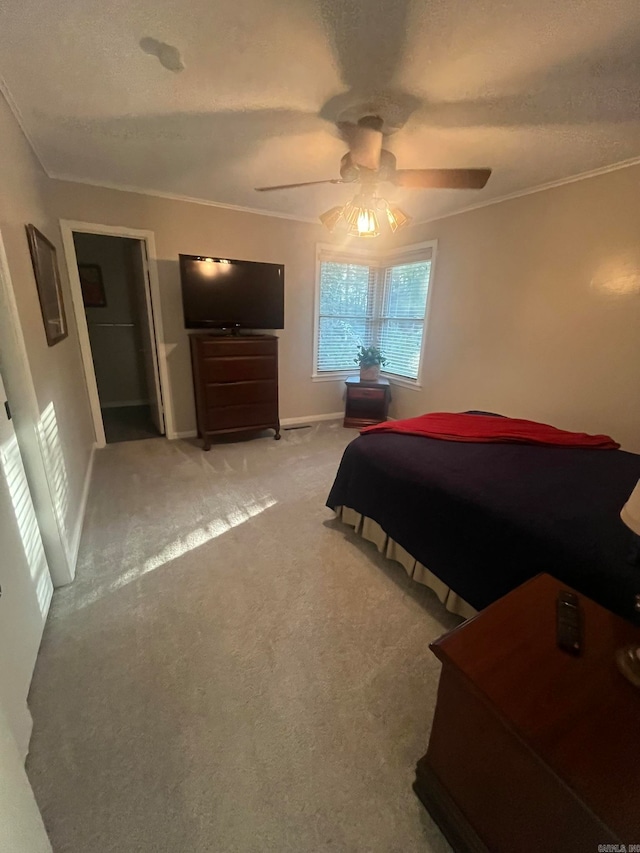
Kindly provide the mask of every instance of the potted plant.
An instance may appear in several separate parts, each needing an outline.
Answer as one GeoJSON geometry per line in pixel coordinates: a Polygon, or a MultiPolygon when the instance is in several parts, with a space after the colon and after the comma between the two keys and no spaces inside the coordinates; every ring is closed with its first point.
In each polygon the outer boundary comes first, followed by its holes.
{"type": "Polygon", "coordinates": [[[353,360],[360,366],[360,382],[378,382],[380,371],[380,366],[385,366],[388,362],[379,349],[373,346],[365,347],[361,345],[358,349],[357,357],[353,360]]]}

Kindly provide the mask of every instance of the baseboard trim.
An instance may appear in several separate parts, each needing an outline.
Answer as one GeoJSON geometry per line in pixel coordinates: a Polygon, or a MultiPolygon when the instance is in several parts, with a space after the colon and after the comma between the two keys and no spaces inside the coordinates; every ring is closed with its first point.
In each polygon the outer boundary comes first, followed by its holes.
{"type": "Polygon", "coordinates": [[[167,434],[167,438],[170,440],[183,439],[195,438],[199,435],[196,430],[188,430],[186,431],[180,431],[172,433],[171,435],[167,434]]]}
{"type": "Polygon", "coordinates": [[[85,475],[78,513],[74,529],[72,541],[70,544],[70,566],[72,573],[72,581],[75,576],[80,543],[84,522],[95,457],[96,445],[92,444],[90,456],[85,475]]]}
{"type": "MultiPolygon", "coordinates": [[[[280,420],[281,427],[285,428],[289,426],[295,426],[333,420],[342,420],[344,417],[344,411],[302,417],[285,418],[280,420]]],[[[187,431],[179,431],[166,436],[170,440],[195,438],[199,435],[196,430],[189,430],[187,431]]]]}
{"type": "Polygon", "coordinates": [[[317,415],[312,415],[304,417],[297,417],[281,419],[280,423],[282,427],[295,426],[309,423],[313,423],[334,420],[342,420],[344,417],[344,411],[329,413],[317,415]]]}

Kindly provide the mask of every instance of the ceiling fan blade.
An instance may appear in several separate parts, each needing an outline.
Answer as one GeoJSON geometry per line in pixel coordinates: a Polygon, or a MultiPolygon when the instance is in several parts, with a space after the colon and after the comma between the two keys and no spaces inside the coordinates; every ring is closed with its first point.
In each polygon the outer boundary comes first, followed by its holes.
{"type": "Polygon", "coordinates": [[[396,170],[390,179],[395,185],[408,188],[482,189],[486,184],[491,174],[491,169],[485,168],[473,168],[471,169],[438,169],[396,170]]]}
{"type": "Polygon", "coordinates": [[[256,191],[263,192],[310,186],[324,184],[339,184],[343,183],[343,179],[327,179],[329,180],[324,180],[289,184],[255,188],[256,191]]]}
{"type": "Polygon", "coordinates": [[[351,164],[376,171],[379,167],[383,140],[383,135],[381,131],[382,120],[377,117],[368,117],[362,120],[356,125],[345,123],[339,125],[342,134],[349,146],[351,164]]]}

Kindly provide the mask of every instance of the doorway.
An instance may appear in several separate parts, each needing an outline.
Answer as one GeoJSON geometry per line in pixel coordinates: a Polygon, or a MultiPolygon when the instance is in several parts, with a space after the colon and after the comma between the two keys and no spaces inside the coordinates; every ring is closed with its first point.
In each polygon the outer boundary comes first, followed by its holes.
{"type": "Polygon", "coordinates": [[[156,279],[154,288],[152,269],[155,265],[149,246],[151,232],[137,232],[126,229],[61,222],[87,384],[98,445],[156,437],[167,433],[164,390],[166,366],[160,360],[162,334],[156,279]]]}

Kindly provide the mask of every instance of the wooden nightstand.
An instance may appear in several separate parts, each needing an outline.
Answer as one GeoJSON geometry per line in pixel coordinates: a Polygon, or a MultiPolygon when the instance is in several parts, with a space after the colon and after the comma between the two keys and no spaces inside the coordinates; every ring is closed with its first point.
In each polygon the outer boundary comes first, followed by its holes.
{"type": "Polygon", "coordinates": [[[556,644],[556,596],[564,586],[548,575],[536,576],[430,646],[443,665],[428,752],[418,763],[414,789],[457,853],[583,853],[598,850],[598,845],[640,845],[640,693],[616,669],[615,650],[640,639],[639,629],[580,594],[584,631],[584,649],[578,658],[559,650],[556,644]]]}
{"type": "Polygon", "coordinates": [[[353,376],[346,379],[346,396],[345,415],[343,426],[350,428],[360,428],[379,423],[387,419],[388,409],[391,397],[389,380],[380,379],[376,382],[361,382],[359,377],[353,376]]]}

